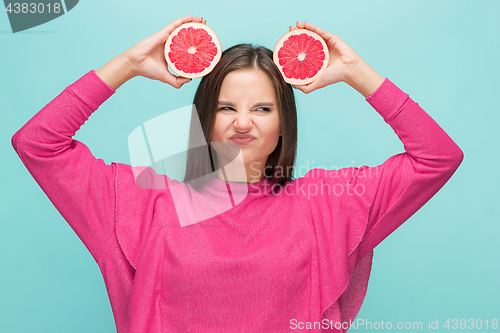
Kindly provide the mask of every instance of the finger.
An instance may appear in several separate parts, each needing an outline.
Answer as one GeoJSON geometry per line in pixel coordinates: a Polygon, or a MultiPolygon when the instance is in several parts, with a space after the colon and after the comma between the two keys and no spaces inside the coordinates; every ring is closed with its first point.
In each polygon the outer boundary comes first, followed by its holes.
{"type": "Polygon", "coordinates": [[[313,89],[309,87],[311,86],[309,85],[294,85],[293,88],[297,89],[303,92],[303,93],[307,94],[313,91],[313,89]]]}
{"type": "Polygon", "coordinates": [[[307,94],[315,90],[325,87],[326,85],[322,80],[318,78],[318,79],[307,85],[293,85],[293,88],[295,88],[302,91],[303,93],[307,94]]]}
{"type": "Polygon", "coordinates": [[[172,75],[172,79],[173,78],[170,82],[165,82],[177,89],[181,88],[184,84],[191,81],[193,79],[176,76],[172,75]]]}
{"type": "Polygon", "coordinates": [[[292,85],[293,88],[301,91],[307,94],[310,91],[306,91],[308,90],[307,85],[292,85]]]}
{"type": "Polygon", "coordinates": [[[162,29],[151,36],[155,42],[159,43],[164,42],[166,41],[168,37],[176,28],[185,23],[192,22],[202,22],[204,18],[200,17],[193,17],[193,15],[190,15],[185,17],[177,19],[173,21],[162,29]]]}
{"type": "Polygon", "coordinates": [[[176,88],[180,88],[185,84],[192,81],[192,79],[191,78],[177,77],[176,80],[176,88]]]}
{"type": "Polygon", "coordinates": [[[167,82],[161,81],[168,84],[177,89],[181,88],[183,84],[190,82],[192,79],[181,77],[176,76],[172,75],[172,77],[168,79],[168,81],[167,82]]]}
{"type": "Polygon", "coordinates": [[[289,29],[289,31],[292,31],[298,29],[296,27],[290,26],[289,29]]]}
{"type": "Polygon", "coordinates": [[[298,27],[307,29],[316,33],[322,37],[325,41],[331,41],[333,45],[337,42],[341,40],[341,38],[318,27],[310,23],[306,22],[304,23],[298,22],[297,25],[298,27]]]}
{"type": "Polygon", "coordinates": [[[164,74],[159,80],[160,81],[164,83],[166,83],[172,86],[177,89],[181,87],[183,84],[191,81],[191,79],[173,75],[168,69],[164,74]]]}

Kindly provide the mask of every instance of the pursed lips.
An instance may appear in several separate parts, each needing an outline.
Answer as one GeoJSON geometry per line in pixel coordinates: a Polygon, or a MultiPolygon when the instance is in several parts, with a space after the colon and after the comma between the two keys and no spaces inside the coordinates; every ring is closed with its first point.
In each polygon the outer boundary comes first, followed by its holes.
{"type": "Polygon", "coordinates": [[[232,139],[256,139],[256,137],[250,134],[234,134],[229,138],[232,139]]]}

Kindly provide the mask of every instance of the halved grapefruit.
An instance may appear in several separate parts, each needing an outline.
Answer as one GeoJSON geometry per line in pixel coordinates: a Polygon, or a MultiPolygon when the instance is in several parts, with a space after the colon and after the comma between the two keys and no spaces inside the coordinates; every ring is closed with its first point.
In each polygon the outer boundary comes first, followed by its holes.
{"type": "Polygon", "coordinates": [[[165,57],[167,62],[170,67],[177,75],[188,78],[198,78],[206,75],[213,69],[220,59],[222,52],[220,43],[213,30],[204,24],[195,22],[190,22],[181,25],[170,34],[165,44],[165,57]]]}
{"type": "Polygon", "coordinates": [[[273,56],[273,60],[280,70],[286,82],[295,85],[303,85],[311,83],[318,78],[327,67],[329,59],[329,54],[327,46],[323,38],[314,32],[306,29],[297,29],[289,32],[282,36],[274,48],[273,56]]]}

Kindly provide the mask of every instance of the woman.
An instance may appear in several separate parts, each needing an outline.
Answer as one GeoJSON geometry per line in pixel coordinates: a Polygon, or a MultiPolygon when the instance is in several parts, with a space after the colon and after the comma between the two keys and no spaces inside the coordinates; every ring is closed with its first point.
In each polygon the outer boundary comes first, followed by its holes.
{"type": "Polygon", "coordinates": [[[214,71],[202,79],[194,99],[205,138],[216,152],[205,149],[216,163],[192,170],[194,155],[189,156],[185,183],[181,183],[153,172],[119,163],[108,165],[94,157],[85,145],[71,138],[92,113],[124,83],[135,76],[144,76],[179,88],[190,80],[169,74],[163,55],[163,45],[169,34],[180,24],[191,21],[204,22],[202,18],[189,16],[176,20],[115,58],[96,72],[91,71],[68,87],[37,114],[12,137],[13,146],[34,178],[91,252],[102,272],[119,332],[286,332],[298,329],[320,332],[346,331],[359,310],[365,294],[370,271],[373,248],[420,208],[448,181],[463,159],[462,151],[428,114],[391,82],[378,74],[339,38],[308,23],[297,23],[297,27],[313,30],[326,40],[330,54],[329,66],[319,79],[307,86],[294,87],[307,93],[342,80],[360,92],[403,141],[406,151],[375,167],[354,167],[337,170],[312,169],[303,177],[292,180],[288,167],[294,164],[296,141],[296,114],[291,87],[283,82],[265,49],[239,45],[226,51],[214,71]],[[188,182],[211,175],[199,188],[188,182]]]}

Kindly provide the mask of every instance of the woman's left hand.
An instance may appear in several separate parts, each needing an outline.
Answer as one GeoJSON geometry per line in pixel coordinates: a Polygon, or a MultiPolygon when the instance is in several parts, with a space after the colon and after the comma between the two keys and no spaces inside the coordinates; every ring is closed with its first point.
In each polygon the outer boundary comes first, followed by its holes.
{"type": "Polygon", "coordinates": [[[294,87],[306,93],[309,93],[313,91],[338,82],[347,80],[350,73],[364,61],[359,57],[360,56],[339,37],[321,29],[307,22],[303,23],[297,22],[297,27],[290,27],[290,31],[303,28],[314,32],[321,36],[325,41],[329,51],[329,62],[327,67],[323,73],[313,82],[307,85],[294,85],[294,87]]]}

